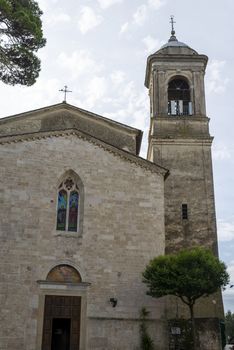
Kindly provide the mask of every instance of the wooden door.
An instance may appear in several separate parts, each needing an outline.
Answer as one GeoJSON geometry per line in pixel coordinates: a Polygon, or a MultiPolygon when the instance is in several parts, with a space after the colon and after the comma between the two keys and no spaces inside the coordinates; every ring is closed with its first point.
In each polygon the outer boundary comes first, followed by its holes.
{"type": "Polygon", "coordinates": [[[56,296],[50,295],[45,297],[44,320],[43,329],[42,350],[54,350],[55,345],[57,347],[59,346],[54,344],[60,344],[58,350],[79,350],[80,334],[80,321],[81,301],[81,297],[67,296],[56,296]]]}

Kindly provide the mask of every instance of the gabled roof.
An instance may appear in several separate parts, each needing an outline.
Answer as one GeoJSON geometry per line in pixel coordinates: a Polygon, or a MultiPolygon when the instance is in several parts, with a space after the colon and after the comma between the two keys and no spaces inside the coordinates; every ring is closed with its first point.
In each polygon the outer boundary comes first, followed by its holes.
{"type": "Polygon", "coordinates": [[[126,151],[127,150],[119,149],[112,145],[95,138],[95,137],[89,135],[75,129],[65,129],[67,130],[51,131],[43,131],[32,133],[13,135],[4,136],[0,137],[0,146],[6,144],[21,142],[34,141],[44,139],[60,137],[75,136],[91,143],[127,161],[143,168],[147,170],[158,174],[162,176],[166,179],[170,172],[165,168],[145,159],[126,151]]]}
{"type": "Polygon", "coordinates": [[[0,119],[0,137],[5,136],[16,135],[46,131],[51,131],[71,129],[78,130],[121,149],[124,149],[134,154],[139,155],[142,137],[142,131],[138,129],[129,126],[104,117],[88,111],[63,102],[61,103],[7,117],[0,119]]]}

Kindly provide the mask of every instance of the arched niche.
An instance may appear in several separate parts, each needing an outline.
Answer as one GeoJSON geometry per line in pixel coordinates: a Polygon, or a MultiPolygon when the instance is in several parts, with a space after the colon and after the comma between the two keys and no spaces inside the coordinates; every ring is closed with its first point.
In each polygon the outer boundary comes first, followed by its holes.
{"type": "Polygon", "coordinates": [[[65,264],[61,264],[61,265],[56,266],[50,270],[45,281],[50,282],[70,283],[78,283],[82,282],[82,280],[79,272],[73,267],[69,265],[65,264]]]}

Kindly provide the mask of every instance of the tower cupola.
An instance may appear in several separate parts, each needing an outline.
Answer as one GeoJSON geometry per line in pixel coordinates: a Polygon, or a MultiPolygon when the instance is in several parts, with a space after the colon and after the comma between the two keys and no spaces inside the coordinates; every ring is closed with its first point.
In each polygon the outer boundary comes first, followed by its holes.
{"type": "Polygon", "coordinates": [[[154,53],[148,57],[146,70],[145,85],[149,90],[151,113],[151,117],[180,116],[196,116],[202,117],[206,116],[204,82],[204,75],[208,59],[207,56],[198,54],[195,50],[191,48],[186,44],[177,40],[175,33],[173,21],[171,35],[167,43],[154,53]]]}

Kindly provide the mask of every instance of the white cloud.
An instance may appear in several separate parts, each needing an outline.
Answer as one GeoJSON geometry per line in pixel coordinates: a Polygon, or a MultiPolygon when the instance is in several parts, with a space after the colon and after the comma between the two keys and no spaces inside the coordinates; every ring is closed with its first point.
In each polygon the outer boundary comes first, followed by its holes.
{"type": "Polygon", "coordinates": [[[228,84],[229,80],[227,77],[225,79],[223,72],[226,62],[213,59],[208,65],[206,78],[207,90],[208,93],[214,93],[221,94],[225,92],[227,84],[228,84]]]}
{"type": "MultiPolygon", "coordinates": [[[[40,107],[41,106],[45,106],[51,104],[54,100],[59,99],[59,103],[60,101],[59,89],[62,89],[61,82],[57,79],[49,79],[46,81],[43,79],[39,79],[36,85],[34,86],[33,86],[32,90],[28,90],[29,97],[31,95],[29,98],[32,104],[32,100],[41,99],[40,107]]],[[[62,101],[62,96],[61,99],[62,101]]]]}
{"type": "Polygon", "coordinates": [[[164,5],[165,5],[165,1],[159,0],[148,0],[148,4],[151,8],[152,7],[157,10],[164,5]]]}
{"type": "Polygon", "coordinates": [[[153,36],[148,35],[148,36],[142,39],[142,40],[146,47],[146,53],[148,54],[152,53],[156,51],[162,46],[164,42],[152,37],[153,36]]]}
{"type": "MultiPolygon", "coordinates": [[[[141,150],[141,155],[146,156],[147,140],[148,121],[149,122],[148,116],[149,102],[147,92],[146,90],[144,91],[138,89],[134,81],[127,81],[126,77],[122,78],[120,73],[120,79],[116,80],[120,83],[113,86],[114,98],[110,102],[111,107],[110,112],[105,113],[105,117],[111,118],[140,129],[144,131],[144,138],[141,150]]],[[[115,73],[111,74],[111,81],[113,78],[113,74],[115,77],[115,73]]]]}
{"type": "Polygon", "coordinates": [[[85,6],[81,8],[81,12],[80,17],[78,21],[78,25],[80,30],[82,34],[84,34],[93,29],[102,23],[103,19],[101,15],[96,14],[92,8],[87,6],[85,6]]]}
{"type": "Polygon", "coordinates": [[[65,70],[67,70],[71,73],[69,78],[75,80],[79,76],[87,74],[88,72],[92,72],[92,74],[94,74],[100,72],[102,68],[102,65],[97,63],[91,56],[91,55],[88,51],[84,50],[79,50],[75,51],[70,55],[64,52],[60,53],[57,59],[57,64],[65,70]]]}
{"type": "Polygon", "coordinates": [[[110,7],[115,4],[120,3],[122,3],[123,0],[98,0],[98,2],[100,6],[102,9],[106,9],[110,7]]]}
{"type": "Polygon", "coordinates": [[[122,34],[126,32],[127,32],[127,31],[129,27],[129,22],[125,22],[121,27],[120,30],[120,34],[122,34]]]}
{"type": "Polygon", "coordinates": [[[126,75],[123,71],[117,70],[118,71],[114,71],[111,75],[111,77],[110,75],[112,81],[114,85],[118,86],[119,85],[125,81],[126,75]]]}
{"type": "Polygon", "coordinates": [[[48,25],[53,26],[59,23],[67,23],[71,21],[71,17],[68,14],[60,12],[58,13],[53,12],[53,13],[46,17],[46,22],[48,25]]]}
{"type": "Polygon", "coordinates": [[[215,144],[213,150],[212,155],[213,153],[213,159],[220,160],[224,160],[229,159],[231,158],[231,154],[230,150],[226,145],[222,144],[215,144]]]}
{"type": "Polygon", "coordinates": [[[44,0],[40,0],[38,1],[39,5],[40,8],[43,12],[47,10],[48,6],[48,1],[44,0]]]}
{"type": "Polygon", "coordinates": [[[234,240],[234,222],[226,222],[222,220],[218,220],[217,224],[218,230],[218,235],[219,241],[226,242],[234,240]]]}
{"type": "Polygon", "coordinates": [[[107,91],[108,85],[107,81],[105,77],[100,77],[96,76],[90,80],[87,87],[85,95],[86,95],[85,102],[86,108],[93,108],[97,102],[104,98],[105,95],[107,91]]]}
{"type": "Polygon", "coordinates": [[[124,23],[121,27],[120,32],[122,34],[126,32],[132,25],[141,26],[146,22],[147,18],[152,10],[159,10],[159,8],[165,4],[165,1],[161,0],[148,0],[146,4],[143,4],[137,7],[136,11],[133,13],[132,18],[129,22],[124,23]]]}
{"type": "Polygon", "coordinates": [[[136,24],[140,26],[143,25],[147,17],[147,6],[143,4],[138,7],[136,11],[133,15],[133,22],[136,24]]]}
{"type": "Polygon", "coordinates": [[[62,96],[60,96],[59,89],[63,88],[62,87],[61,82],[57,79],[52,79],[44,78],[40,77],[35,84],[31,88],[19,86],[15,86],[13,91],[10,86],[4,86],[1,82],[0,86],[2,99],[1,100],[1,106],[2,110],[8,110],[7,115],[12,115],[16,113],[19,113],[50,105],[55,103],[62,102],[62,96]],[[14,101],[14,104],[9,104],[9,101],[14,101]]]}
{"type": "Polygon", "coordinates": [[[40,0],[36,1],[38,2],[40,8],[43,12],[45,15],[47,10],[48,11],[49,9],[54,10],[54,5],[57,4],[58,0],[49,0],[51,1],[45,0],[40,0]]]}

